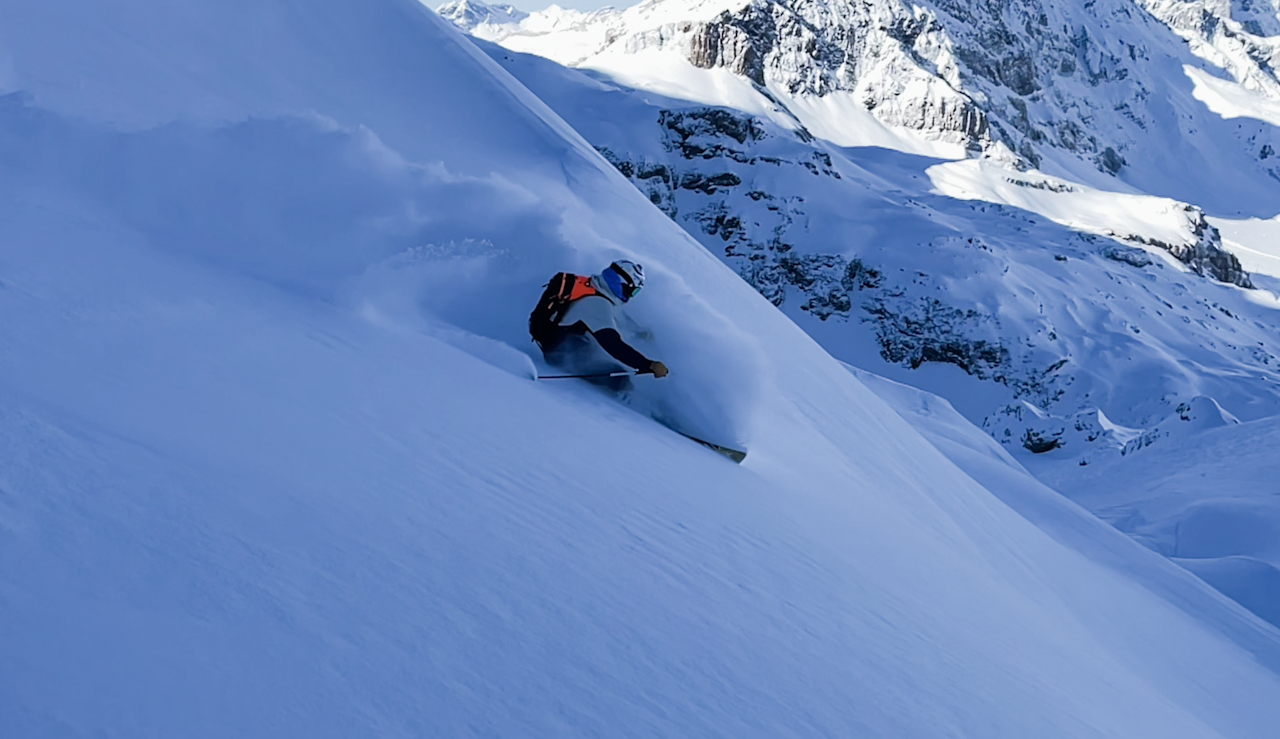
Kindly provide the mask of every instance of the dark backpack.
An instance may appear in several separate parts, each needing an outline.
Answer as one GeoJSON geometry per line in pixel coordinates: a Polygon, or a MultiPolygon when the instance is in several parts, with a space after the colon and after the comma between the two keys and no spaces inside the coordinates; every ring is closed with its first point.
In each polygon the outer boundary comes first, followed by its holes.
{"type": "Polygon", "coordinates": [[[559,324],[572,302],[581,298],[598,294],[597,290],[590,285],[590,277],[561,272],[551,278],[529,319],[529,330],[534,342],[544,348],[555,340],[559,332],[559,324]]]}

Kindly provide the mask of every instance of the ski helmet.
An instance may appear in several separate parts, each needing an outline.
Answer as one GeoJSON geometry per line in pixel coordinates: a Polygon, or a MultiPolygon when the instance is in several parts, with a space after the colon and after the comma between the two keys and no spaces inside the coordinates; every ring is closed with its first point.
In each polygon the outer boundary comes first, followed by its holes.
{"type": "Polygon", "coordinates": [[[613,293],[625,303],[640,292],[644,284],[644,275],[642,266],[628,260],[618,260],[611,264],[601,275],[603,280],[613,293]]]}

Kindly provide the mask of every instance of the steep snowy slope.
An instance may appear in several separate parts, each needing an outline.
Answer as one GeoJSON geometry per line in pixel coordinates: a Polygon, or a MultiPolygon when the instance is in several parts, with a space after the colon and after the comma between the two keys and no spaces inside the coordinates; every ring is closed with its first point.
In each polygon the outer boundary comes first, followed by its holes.
{"type": "Polygon", "coordinates": [[[1043,480],[1153,550],[1165,554],[1263,618],[1280,627],[1280,501],[1274,492],[1280,474],[1280,419],[1270,418],[1243,424],[1229,424],[1177,435],[1173,440],[1124,459],[1113,459],[1081,469],[1078,465],[1042,456],[1020,455],[1021,461],[963,418],[943,398],[852,368],[849,369],[962,469],[1025,516],[1051,530],[1064,516],[1045,516],[1045,510],[1056,511],[1067,504],[1028,471],[1023,462],[1043,480]]]}
{"type": "Polygon", "coordinates": [[[775,735],[944,736],[1267,736],[1280,717],[1280,635],[1156,555],[1060,501],[1033,524],[960,469],[726,267],[694,243],[537,100],[440,21],[409,0],[20,3],[4,0],[5,97],[0,112],[0,218],[7,226],[0,262],[0,429],[7,455],[0,478],[0,628],[14,637],[0,641],[0,732],[7,736],[775,735]],[[645,260],[652,283],[632,313],[674,373],[641,389],[751,443],[752,458],[738,467],[583,387],[531,383],[521,323],[542,279],[555,268],[587,269],[622,253],[645,260]]]}

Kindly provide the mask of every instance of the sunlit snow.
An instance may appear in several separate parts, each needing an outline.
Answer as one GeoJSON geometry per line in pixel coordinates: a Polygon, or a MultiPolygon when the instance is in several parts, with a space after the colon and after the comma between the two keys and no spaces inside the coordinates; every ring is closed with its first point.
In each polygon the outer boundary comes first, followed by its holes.
{"type": "Polygon", "coordinates": [[[1184,67],[1185,74],[1195,83],[1194,96],[1204,103],[1209,109],[1227,119],[1244,117],[1256,119],[1280,127],[1280,100],[1272,98],[1262,93],[1248,89],[1239,83],[1215,77],[1200,69],[1188,65],[1184,67]]]}

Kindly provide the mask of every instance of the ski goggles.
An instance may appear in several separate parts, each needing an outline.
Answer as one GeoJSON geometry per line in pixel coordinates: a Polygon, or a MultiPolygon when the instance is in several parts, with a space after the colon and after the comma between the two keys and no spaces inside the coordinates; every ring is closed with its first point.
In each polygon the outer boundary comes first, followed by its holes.
{"type": "Polygon", "coordinates": [[[610,288],[623,302],[627,302],[642,290],[642,285],[636,285],[625,271],[619,268],[614,264],[606,272],[604,277],[610,288]]]}

